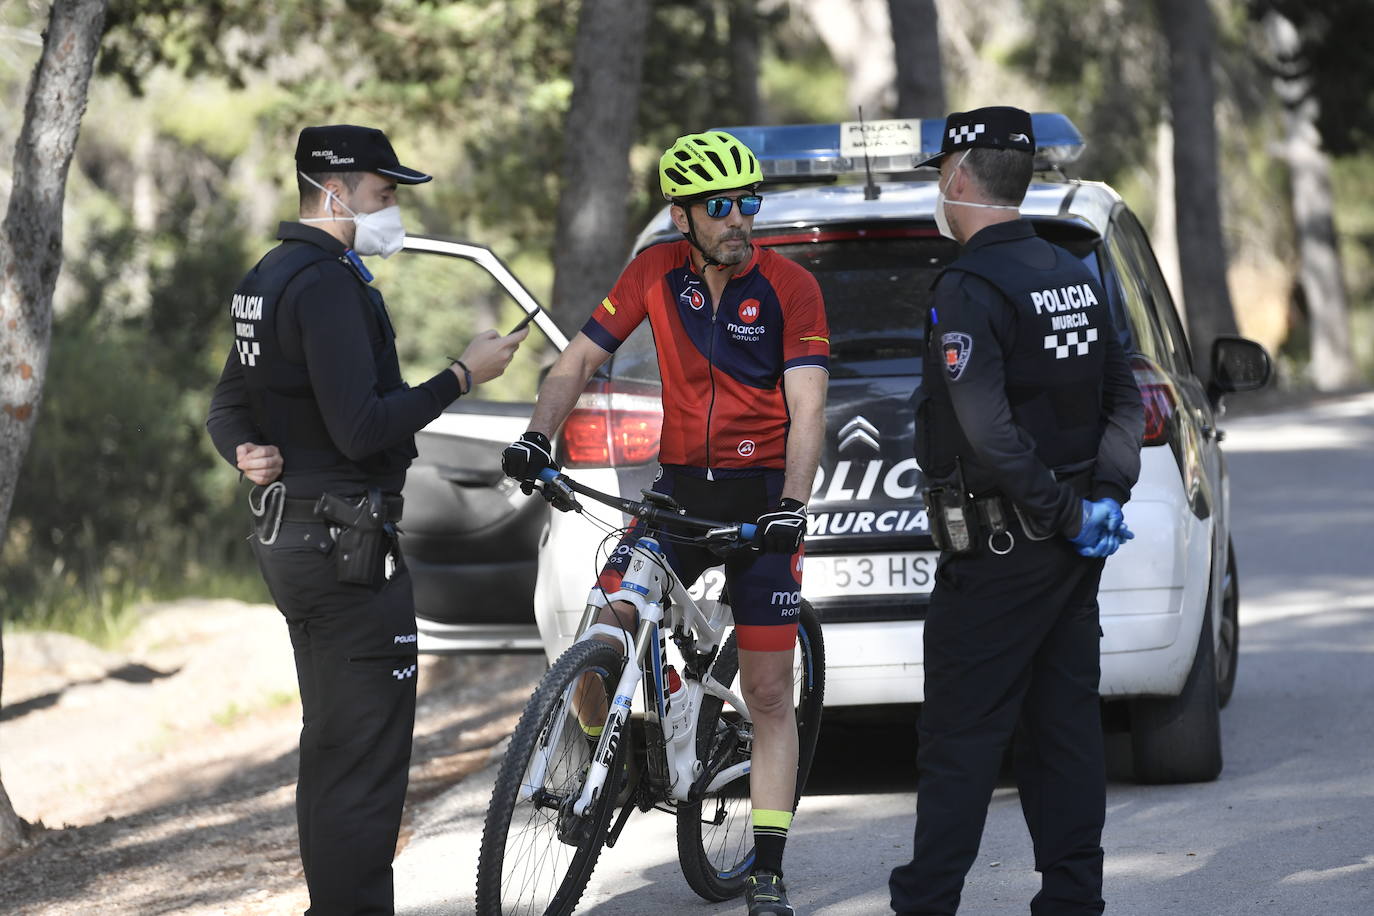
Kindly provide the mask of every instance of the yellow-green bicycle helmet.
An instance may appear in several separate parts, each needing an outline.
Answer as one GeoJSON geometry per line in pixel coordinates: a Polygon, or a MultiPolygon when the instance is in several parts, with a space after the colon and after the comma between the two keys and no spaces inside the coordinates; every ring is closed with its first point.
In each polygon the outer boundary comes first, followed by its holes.
{"type": "Polygon", "coordinates": [[[757,185],[763,181],[763,174],[757,159],[750,149],[733,136],[720,130],[681,136],[661,157],[659,168],[661,190],[666,199],[671,200],[696,197],[711,192],[732,190],[757,185]]]}

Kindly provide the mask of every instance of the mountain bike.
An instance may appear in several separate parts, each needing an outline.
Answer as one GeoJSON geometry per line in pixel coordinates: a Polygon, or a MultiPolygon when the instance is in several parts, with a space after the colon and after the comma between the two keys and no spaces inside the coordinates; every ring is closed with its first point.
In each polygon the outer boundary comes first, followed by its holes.
{"type": "MultiPolygon", "coordinates": [[[[659,810],[675,815],[679,860],[688,885],[705,900],[722,901],[742,894],[754,859],[749,779],[753,734],[749,712],[736,687],[739,660],[727,592],[716,601],[695,602],[671,568],[661,548],[664,541],[701,545],[719,554],[755,548],[756,526],[688,517],[670,497],[645,489],[639,502],[599,492],[550,469],[539,475],[542,494],[558,510],[583,512],[578,495],[607,504],[641,524],[617,598],[635,604],[639,622],[632,632],[594,622],[608,598],[594,588],[578,629],[579,637],[545,674],[522,714],[499,769],[485,821],[478,866],[476,908],[478,916],[567,916],[575,911],[603,847],[613,847],[633,811],[659,810]],[[681,673],[669,662],[667,642],[670,638],[682,665],[681,673]],[[642,684],[642,716],[633,715],[634,696],[642,684]],[[587,723],[589,708],[606,713],[587,723]]],[[[823,706],[824,648],[819,621],[809,603],[801,601],[794,667],[794,696],[799,742],[796,800],[800,797],[814,755],[823,706]]]]}

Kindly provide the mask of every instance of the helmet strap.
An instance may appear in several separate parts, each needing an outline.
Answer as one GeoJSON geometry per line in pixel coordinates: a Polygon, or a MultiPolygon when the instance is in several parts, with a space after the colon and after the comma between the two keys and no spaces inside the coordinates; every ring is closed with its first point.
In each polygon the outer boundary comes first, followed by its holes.
{"type": "Polygon", "coordinates": [[[712,257],[699,242],[696,237],[695,227],[689,202],[683,209],[689,225],[689,231],[682,233],[692,246],[696,248],[701,255],[704,267],[714,267],[721,270],[728,266],[712,257]]]}

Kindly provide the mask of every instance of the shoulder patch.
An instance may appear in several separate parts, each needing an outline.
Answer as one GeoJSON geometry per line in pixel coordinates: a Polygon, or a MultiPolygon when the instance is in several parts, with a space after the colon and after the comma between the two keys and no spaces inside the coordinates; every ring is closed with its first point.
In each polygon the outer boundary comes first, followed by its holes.
{"type": "Polygon", "coordinates": [[[941,341],[945,364],[950,380],[957,381],[961,376],[966,367],[971,356],[973,345],[972,338],[967,334],[959,332],[949,332],[942,335],[941,341]]]}

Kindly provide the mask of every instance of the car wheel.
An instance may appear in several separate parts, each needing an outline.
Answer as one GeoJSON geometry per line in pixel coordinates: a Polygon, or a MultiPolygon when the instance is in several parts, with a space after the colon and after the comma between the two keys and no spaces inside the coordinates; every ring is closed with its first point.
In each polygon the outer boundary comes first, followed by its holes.
{"type": "Polygon", "coordinates": [[[1225,708],[1233,694],[1238,670],[1240,629],[1238,616],[1239,596],[1234,546],[1228,540],[1228,560],[1222,583],[1222,594],[1219,606],[1220,618],[1219,635],[1216,648],[1216,669],[1218,702],[1219,708],[1225,708]]]}
{"type": "Polygon", "coordinates": [[[1212,609],[1209,601],[1204,614],[1197,651],[1182,692],[1176,697],[1138,699],[1131,702],[1131,736],[1136,780],[1145,784],[1204,782],[1216,779],[1222,768],[1217,669],[1212,630],[1212,609]]]}

